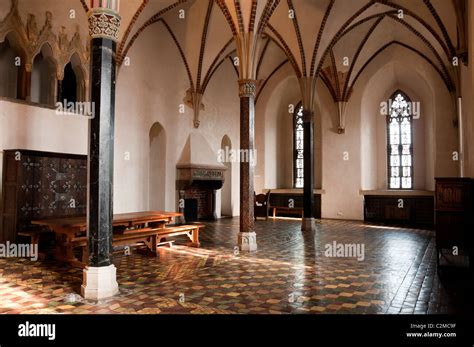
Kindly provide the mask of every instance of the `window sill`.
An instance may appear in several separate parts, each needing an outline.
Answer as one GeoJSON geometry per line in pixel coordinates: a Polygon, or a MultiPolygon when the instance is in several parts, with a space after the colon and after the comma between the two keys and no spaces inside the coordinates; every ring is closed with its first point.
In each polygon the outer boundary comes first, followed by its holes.
{"type": "Polygon", "coordinates": [[[360,190],[359,193],[361,195],[390,196],[434,196],[434,191],[422,190],[360,190]]]}
{"type": "Polygon", "coordinates": [[[19,104],[36,107],[52,110],[56,110],[56,106],[53,106],[44,104],[36,103],[29,101],[18,99],[16,99],[8,97],[0,96],[0,102],[8,102],[12,103],[19,104]]]}
{"type": "MultiPolygon", "coordinates": [[[[301,187],[300,189],[296,188],[292,188],[292,189],[263,189],[262,191],[264,194],[268,192],[269,190],[272,192],[270,193],[287,194],[303,194],[303,190],[301,187]]],[[[325,190],[321,189],[315,189],[313,190],[314,194],[325,194],[325,190]]]]}

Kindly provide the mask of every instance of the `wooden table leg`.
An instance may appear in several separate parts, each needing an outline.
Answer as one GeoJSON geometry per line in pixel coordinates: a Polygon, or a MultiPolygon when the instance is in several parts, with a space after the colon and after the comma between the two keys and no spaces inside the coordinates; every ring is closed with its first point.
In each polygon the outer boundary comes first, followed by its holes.
{"type": "Polygon", "coordinates": [[[83,267],[87,264],[82,263],[74,254],[74,249],[73,244],[69,235],[70,234],[60,232],[56,232],[56,245],[54,254],[54,258],[58,261],[67,263],[73,266],[83,267]]]}
{"type": "Polygon", "coordinates": [[[192,242],[191,246],[194,247],[198,248],[200,247],[199,236],[199,228],[192,230],[191,233],[192,238],[192,242]]]}

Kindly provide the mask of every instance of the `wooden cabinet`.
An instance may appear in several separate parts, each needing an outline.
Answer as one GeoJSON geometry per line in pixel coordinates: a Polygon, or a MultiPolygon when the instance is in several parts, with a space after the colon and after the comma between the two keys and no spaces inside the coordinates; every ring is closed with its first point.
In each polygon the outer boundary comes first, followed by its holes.
{"type": "Polygon", "coordinates": [[[433,228],[434,224],[434,200],[433,196],[400,195],[364,195],[364,221],[368,222],[388,224],[389,225],[403,225],[409,227],[414,227],[433,228]]]}
{"type": "Polygon", "coordinates": [[[18,231],[27,231],[34,228],[30,223],[31,220],[51,217],[78,216],[86,214],[87,184],[87,156],[80,155],[22,150],[4,150],[2,185],[2,226],[0,236],[0,241],[15,241],[18,231]]]}
{"type": "Polygon", "coordinates": [[[474,239],[473,235],[474,231],[474,180],[470,178],[436,178],[436,245],[438,252],[438,266],[439,264],[439,253],[444,249],[448,249],[452,250],[455,247],[468,253],[471,261],[472,252],[474,247],[473,243],[474,239]]]}

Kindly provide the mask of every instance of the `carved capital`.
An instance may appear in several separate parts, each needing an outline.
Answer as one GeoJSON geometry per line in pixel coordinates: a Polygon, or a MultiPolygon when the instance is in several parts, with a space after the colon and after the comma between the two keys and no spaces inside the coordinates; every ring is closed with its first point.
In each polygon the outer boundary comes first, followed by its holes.
{"type": "Polygon", "coordinates": [[[118,34],[120,26],[121,18],[116,12],[103,8],[97,8],[89,11],[89,31],[91,38],[104,38],[109,39],[114,41],[118,41],[118,34]]]}
{"type": "Polygon", "coordinates": [[[244,79],[246,80],[239,80],[239,97],[250,97],[254,98],[256,97],[257,89],[257,84],[256,80],[244,79]]]}

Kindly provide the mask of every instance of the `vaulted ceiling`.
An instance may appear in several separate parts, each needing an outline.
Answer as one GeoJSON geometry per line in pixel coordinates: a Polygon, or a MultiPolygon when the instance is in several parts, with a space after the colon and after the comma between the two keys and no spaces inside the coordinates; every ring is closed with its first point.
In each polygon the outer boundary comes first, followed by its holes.
{"type": "MultiPolygon", "coordinates": [[[[232,13],[236,8],[240,11],[252,11],[272,9],[271,16],[262,34],[261,52],[256,56],[257,72],[260,88],[285,64],[291,64],[297,77],[308,76],[319,76],[329,89],[335,101],[347,100],[358,78],[375,57],[393,44],[417,54],[438,74],[449,90],[455,89],[456,72],[452,65],[453,57],[464,53],[464,24],[466,20],[462,8],[465,4],[464,0],[254,0],[229,0],[229,8],[220,6],[213,0],[128,0],[120,2],[122,21],[118,47],[118,61],[120,65],[144,30],[153,30],[153,25],[163,25],[171,36],[186,68],[191,90],[203,94],[214,72],[224,63],[233,63],[236,52],[232,28],[225,16],[238,19],[238,13],[232,13]]],[[[86,10],[87,6],[86,0],[80,0],[86,10]]]]}

